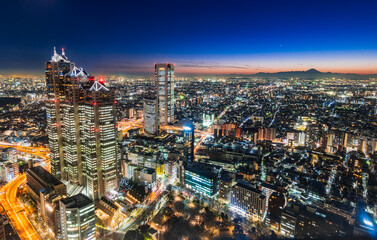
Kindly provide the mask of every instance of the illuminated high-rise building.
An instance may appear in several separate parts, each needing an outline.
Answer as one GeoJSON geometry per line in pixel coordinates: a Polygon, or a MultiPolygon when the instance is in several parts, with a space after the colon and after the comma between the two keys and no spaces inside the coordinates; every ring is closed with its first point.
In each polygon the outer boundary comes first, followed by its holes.
{"type": "Polygon", "coordinates": [[[67,58],[63,50],[61,55],[57,54],[55,47],[54,50],[54,54],[49,62],[45,63],[45,69],[48,100],[46,102],[47,124],[47,131],[49,138],[49,142],[51,165],[51,171],[53,175],[59,179],[65,179],[65,166],[63,145],[62,122],[62,109],[65,101],[64,86],[64,76],[74,68],[74,63],[71,63],[67,58]]]}
{"type": "Polygon", "coordinates": [[[86,186],[89,197],[97,200],[112,190],[117,190],[118,184],[118,174],[117,147],[117,140],[115,96],[114,90],[110,89],[105,86],[102,77],[96,82],[93,77],[90,81],[90,88],[85,91],[84,101],[82,107],[83,114],[82,135],[83,140],[82,152],[85,163],[86,179],[86,186]]]}
{"type": "Polygon", "coordinates": [[[85,186],[87,195],[93,199],[100,198],[110,191],[117,189],[118,179],[117,135],[116,122],[115,95],[113,90],[106,87],[103,78],[96,80],[85,72],[82,68],[78,68],[68,61],[63,51],[61,56],[55,51],[51,61],[46,64],[46,78],[48,89],[48,100],[46,104],[47,112],[48,129],[51,157],[51,164],[52,174],[59,179],[68,181],[74,185],[85,186]]]}
{"type": "Polygon", "coordinates": [[[149,96],[144,98],[143,106],[144,122],[145,123],[144,127],[144,131],[148,134],[153,134],[151,135],[158,133],[159,129],[159,122],[158,103],[158,99],[155,97],[149,96]]]}
{"type": "Polygon", "coordinates": [[[60,199],[59,203],[60,207],[61,236],[63,240],[67,240],[74,239],[83,240],[83,239],[87,240],[96,239],[95,234],[95,209],[93,201],[83,194],[79,194],[74,196],[67,198],[60,199]]]}
{"type": "Polygon", "coordinates": [[[166,64],[155,64],[155,84],[156,88],[159,107],[159,125],[166,125],[174,121],[174,64],[164,63],[166,64]]]}
{"type": "Polygon", "coordinates": [[[84,122],[82,121],[84,118],[82,106],[83,98],[85,91],[83,86],[87,81],[88,76],[82,68],[74,67],[71,71],[64,76],[64,89],[65,101],[63,102],[62,117],[63,126],[62,130],[63,138],[63,144],[65,167],[65,179],[76,185],[84,185],[84,163],[82,158],[81,139],[81,129],[84,122]]]}

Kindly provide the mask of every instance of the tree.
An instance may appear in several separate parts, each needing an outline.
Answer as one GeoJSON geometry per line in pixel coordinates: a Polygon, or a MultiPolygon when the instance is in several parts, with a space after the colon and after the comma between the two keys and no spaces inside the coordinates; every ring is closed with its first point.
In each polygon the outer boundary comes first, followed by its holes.
{"type": "Polygon", "coordinates": [[[145,224],[138,227],[138,229],[139,233],[143,235],[148,233],[148,231],[150,228],[150,226],[145,224]]]}
{"type": "Polygon", "coordinates": [[[179,212],[183,212],[184,210],[184,205],[183,201],[179,201],[175,203],[175,209],[179,212]]]}

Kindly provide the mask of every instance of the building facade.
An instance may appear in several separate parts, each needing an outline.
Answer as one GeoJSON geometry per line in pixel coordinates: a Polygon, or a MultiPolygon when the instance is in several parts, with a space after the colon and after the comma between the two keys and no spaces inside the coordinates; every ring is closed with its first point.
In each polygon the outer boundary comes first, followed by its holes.
{"type": "Polygon", "coordinates": [[[82,130],[83,134],[83,159],[85,163],[86,181],[86,187],[88,195],[93,199],[99,199],[112,190],[117,190],[118,184],[119,167],[117,149],[117,135],[115,111],[115,98],[114,91],[105,87],[103,80],[96,81],[91,79],[90,88],[85,92],[84,99],[82,106],[84,114],[82,122],[84,122],[82,130]]]}
{"type": "Polygon", "coordinates": [[[166,125],[174,121],[174,64],[164,63],[166,64],[155,64],[155,84],[156,88],[159,107],[158,106],[159,114],[159,125],[166,125]]]}
{"type": "Polygon", "coordinates": [[[211,165],[200,163],[195,162],[187,164],[184,168],[184,181],[186,188],[190,189],[201,194],[211,197],[217,194],[219,190],[219,175],[222,170],[211,165]]]}
{"type": "Polygon", "coordinates": [[[61,199],[59,203],[60,207],[61,235],[63,240],[75,239],[80,240],[90,240],[95,239],[95,210],[93,201],[84,195],[83,194],[79,194],[68,198],[61,199]]]}
{"type": "Polygon", "coordinates": [[[233,186],[231,194],[230,206],[232,210],[239,213],[256,220],[263,220],[266,213],[266,198],[261,191],[253,187],[247,182],[239,182],[233,186]]]}
{"type": "Polygon", "coordinates": [[[144,124],[144,131],[148,134],[149,134],[153,135],[158,133],[159,131],[159,114],[158,109],[159,111],[158,102],[158,98],[152,97],[145,97],[144,100],[143,104],[144,124]]]}
{"type": "Polygon", "coordinates": [[[60,55],[54,49],[54,54],[51,60],[46,63],[46,76],[48,99],[46,103],[47,119],[47,130],[49,138],[51,161],[51,172],[58,179],[65,180],[74,185],[85,186],[87,194],[93,199],[99,199],[109,191],[117,189],[119,172],[116,117],[115,98],[114,90],[106,87],[103,78],[96,80],[81,68],[77,68],[74,63],[69,62],[64,52],[60,55]]]}
{"type": "Polygon", "coordinates": [[[40,195],[42,190],[49,189],[53,190],[56,194],[65,195],[67,191],[66,187],[61,181],[56,178],[46,170],[40,166],[35,167],[31,168],[26,172],[26,178],[27,180],[26,187],[31,196],[38,202],[40,202],[40,195]]]}
{"type": "Polygon", "coordinates": [[[55,47],[54,49],[54,54],[49,62],[45,63],[45,70],[47,93],[46,109],[47,119],[47,131],[49,138],[49,142],[51,165],[51,171],[53,175],[59,179],[65,179],[65,166],[63,144],[62,117],[63,107],[65,99],[64,90],[64,76],[74,68],[74,64],[67,60],[63,50],[62,55],[57,54],[55,47]]]}

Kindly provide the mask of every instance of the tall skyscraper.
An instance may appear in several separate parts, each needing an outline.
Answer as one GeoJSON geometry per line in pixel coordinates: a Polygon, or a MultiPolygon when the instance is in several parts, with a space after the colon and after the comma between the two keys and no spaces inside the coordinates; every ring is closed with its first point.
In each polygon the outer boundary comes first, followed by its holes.
{"type": "Polygon", "coordinates": [[[83,125],[82,129],[83,135],[83,155],[86,167],[86,184],[89,197],[96,199],[100,198],[112,190],[117,190],[118,184],[118,174],[117,147],[116,120],[115,95],[114,91],[106,87],[102,78],[96,82],[93,77],[90,81],[90,88],[85,92],[84,101],[82,106],[83,112],[83,125]]]}
{"type": "Polygon", "coordinates": [[[92,200],[82,194],[80,194],[67,198],[61,199],[59,203],[60,208],[61,235],[63,240],[77,239],[80,240],[88,240],[95,239],[95,210],[94,205],[92,200]]]}
{"type": "Polygon", "coordinates": [[[49,142],[51,165],[51,171],[54,176],[60,179],[65,179],[65,166],[63,146],[62,123],[62,106],[61,106],[65,99],[63,83],[64,81],[64,75],[70,72],[74,67],[74,63],[69,62],[63,50],[62,55],[57,54],[55,47],[54,50],[54,54],[49,62],[45,63],[45,68],[47,91],[48,100],[46,101],[47,123],[47,131],[49,138],[49,142]]]}
{"type": "Polygon", "coordinates": [[[192,162],[194,159],[194,150],[195,136],[195,132],[194,125],[191,121],[187,121],[184,126],[183,129],[184,148],[184,154],[185,158],[188,162],[192,162]]]}
{"type": "Polygon", "coordinates": [[[81,128],[84,123],[83,120],[82,102],[85,91],[81,84],[85,84],[88,77],[84,70],[81,68],[74,67],[71,71],[64,76],[64,81],[63,81],[65,101],[63,102],[62,117],[63,127],[62,127],[65,168],[65,180],[77,185],[84,185],[84,170],[81,145],[81,128]]]}
{"type": "Polygon", "coordinates": [[[145,123],[144,130],[147,134],[153,134],[151,135],[158,133],[159,129],[159,121],[158,102],[158,98],[151,96],[149,96],[144,98],[143,106],[144,122],[145,123]]]}
{"type": "Polygon", "coordinates": [[[155,64],[155,84],[157,92],[157,96],[159,105],[159,125],[166,125],[174,121],[174,64],[164,63],[166,64],[155,64]]]}
{"type": "Polygon", "coordinates": [[[93,199],[97,199],[103,196],[109,191],[117,189],[118,181],[117,131],[116,124],[115,94],[113,89],[107,88],[102,78],[96,80],[82,69],[69,62],[64,52],[59,56],[54,48],[54,55],[50,62],[46,63],[46,75],[48,98],[46,105],[47,110],[48,132],[50,145],[52,174],[59,179],[69,181],[71,184],[85,186],[87,195],[93,199]]]}

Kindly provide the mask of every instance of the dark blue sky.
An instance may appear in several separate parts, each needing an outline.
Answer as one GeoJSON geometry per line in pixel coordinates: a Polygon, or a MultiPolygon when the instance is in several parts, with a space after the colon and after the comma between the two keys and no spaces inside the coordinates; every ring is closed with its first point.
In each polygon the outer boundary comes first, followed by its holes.
{"type": "Polygon", "coordinates": [[[138,1],[32,0],[10,0],[1,2],[0,27],[0,72],[18,71],[43,72],[43,64],[51,57],[53,45],[59,48],[64,47],[69,58],[92,73],[111,73],[152,72],[154,62],[176,62],[177,73],[250,73],[262,71],[301,70],[313,67],[323,71],[354,72],[366,73],[377,72],[377,1],[321,1],[301,0],[297,1],[283,0],[270,1],[264,0],[194,1],[190,0],[170,1],[138,1]]]}

